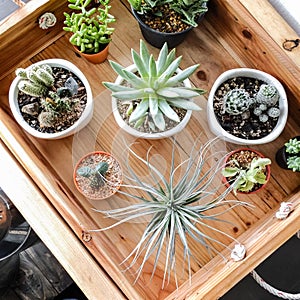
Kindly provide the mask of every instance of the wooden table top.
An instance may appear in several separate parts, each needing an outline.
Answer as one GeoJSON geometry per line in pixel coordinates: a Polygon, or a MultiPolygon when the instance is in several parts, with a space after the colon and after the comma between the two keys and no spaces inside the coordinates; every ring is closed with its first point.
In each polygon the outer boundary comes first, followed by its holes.
{"type": "MultiPolygon", "coordinates": [[[[14,74],[13,70],[1,80],[0,135],[2,141],[0,149],[0,167],[6,170],[7,175],[3,179],[3,188],[14,201],[27,220],[85,293],[89,299],[187,299],[217,299],[266,258],[300,228],[299,208],[284,222],[277,222],[273,216],[282,201],[291,201],[296,204],[300,202],[298,189],[300,182],[299,174],[279,169],[274,160],[276,151],[287,139],[300,133],[299,114],[300,100],[299,75],[299,49],[291,53],[284,53],[281,47],[279,34],[272,40],[267,29],[263,28],[265,20],[259,20],[251,15],[251,1],[240,1],[234,4],[230,1],[210,0],[210,9],[202,23],[190,33],[185,42],[177,47],[177,55],[183,55],[181,67],[185,68],[196,63],[201,63],[198,72],[191,77],[193,85],[209,90],[215,79],[225,70],[237,67],[249,67],[263,70],[278,78],[286,87],[289,97],[290,112],[287,125],[280,137],[271,143],[253,147],[272,158],[272,177],[266,188],[257,195],[243,195],[238,198],[254,205],[256,209],[238,208],[230,211],[225,218],[234,225],[215,224],[246,245],[248,249],[247,259],[240,263],[224,262],[219,255],[211,259],[203,247],[192,243],[198,259],[204,267],[194,263],[192,267],[194,273],[191,285],[187,282],[186,271],[179,280],[179,289],[172,281],[162,290],[163,262],[160,262],[154,277],[150,283],[151,261],[146,265],[141,277],[134,286],[134,274],[122,271],[120,264],[135,246],[144,228],[145,223],[128,223],[104,232],[89,232],[89,230],[108,226],[113,222],[91,208],[105,209],[119,205],[123,200],[117,195],[108,200],[98,201],[88,200],[77,192],[72,181],[72,174],[75,163],[83,155],[94,150],[102,150],[113,153],[122,160],[124,156],[124,138],[127,144],[138,142],[134,146],[137,152],[144,156],[149,147],[153,145],[153,158],[167,165],[170,154],[170,140],[151,141],[132,138],[116,125],[112,114],[110,92],[103,87],[101,81],[114,81],[116,77],[108,62],[98,65],[92,65],[75,54],[65,34],[53,43],[27,60],[20,62],[20,66],[25,67],[40,60],[57,57],[69,60],[81,69],[91,84],[95,102],[95,110],[93,118],[89,125],[74,136],[54,141],[40,140],[27,135],[14,121],[8,105],[7,93],[14,74]]],[[[130,48],[138,50],[141,33],[126,4],[113,0],[112,13],[117,19],[115,32],[109,50],[109,58],[125,66],[132,64],[130,48]]],[[[206,94],[195,100],[204,110],[194,113],[186,128],[177,136],[178,152],[185,156],[198,136],[203,143],[212,137],[206,121],[206,94]]],[[[236,145],[220,143],[222,150],[235,149],[236,145]]],[[[230,256],[228,250],[218,247],[226,257],[230,256]]],[[[225,237],[222,241],[228,246],[232,242],[225,237]]],[[[159,50],[149,46],[156,56],[159,50]]],[[[134,167],[139,170],[137,162],[134,167]]]]}

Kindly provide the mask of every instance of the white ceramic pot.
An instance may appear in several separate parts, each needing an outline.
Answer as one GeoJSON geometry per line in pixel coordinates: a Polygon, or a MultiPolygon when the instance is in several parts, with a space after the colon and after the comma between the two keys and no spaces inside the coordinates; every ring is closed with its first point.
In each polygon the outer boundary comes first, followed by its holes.
{"type": "MultiPolygon", "coordinates": [[[[121,128],[128,133],[138,138],[151,139],[160,139],[170,137],[177,134],[178,133],[184,129],[190,119],[192,112],[191,110],[188,110],[180,123],[171,129],[162,132],[152,133],[147,133],[139,131],[136,129],[130,126],[124,121],[119,112],[117,106],[117,99],[113,97],[112,98],[112,108],[114,117],[116,121],[120,128],[121,128]]],[[[134,64],[126,68],[126,69],[132,72],[134,72],[137,70],[134,64]]],[[[183,83],[187,87],[192,87],[189,79],[185,79],[183,83]]],[[[118,76],[115,82],[115,83],[120,84],[122,83],[123,79],[121,76],[118,76]]],[[[181,72],[180,68],[175,72],[181,72]]]]}
{"type": "Polygon", "coordinates": [[[82,114],[78,120],[71,126],[65,130],[60,132],[52,133],[43,133],[36,130],[29,125],[23,118],[20,111],[17,98],[18,94],[18,85],[20,78],[16,77],[13,81],[10,87],[9,94],[9,103],[14,117],[20,126],[27,132],[33,136],[38,138],[45,139],[58,139],[66,137],[72,135],[76,132],[80,130],[87,125],[90,121],[93,115],[93,98],[91,88],[89,83],[85,76],[75,65],[68,61],[63,59],[48,59],[32,64],[35,65],[49,64],[52,67],[61,67],[69,70],[75,74],[82,82],[86,88],[87,96],[87,101],[86,106],[82,114]]]}
{"type": "Polygon", "coordinates": [[[211,131],[216,135],[224,138],[226,141],[237,144],[248,145],[263,144],[268,143],[276,139],[280,135],[284,128],[287,120],[288,112],[288,105],[286,93],[281,83],[275,78],[271,75],[262,71],[254,69],[246,68],[239,68],[226,71],[219,76],[214,83],[210,91],[208,99],[207,108],[208,124],[211,131]],[[250,140],[237,137],[229,133],[222,128],[217,119],[214,112],[213,105],[214,95],[219,86],[225,81],[235,77],[245,77],[256,78],[263,81],[276,87],[280,96],[279,101],[280,115],[276,126],[271,133],[266,136],[259,139],[250,140]]]}

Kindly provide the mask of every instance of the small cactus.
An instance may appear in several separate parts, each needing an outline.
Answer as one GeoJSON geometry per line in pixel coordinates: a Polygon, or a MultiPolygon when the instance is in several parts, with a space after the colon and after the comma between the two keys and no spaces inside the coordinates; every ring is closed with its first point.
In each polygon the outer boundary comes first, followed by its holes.
{"type": "Polygon", "coordinates": [[[88,178],[90,178],[90,185],[93,189],[97,189],[103,186],[104,184],[104,177],[106,173],[108,170],[109,166],[107,162],[99,162],[97,166],[93,169],[92,168],[88,166],[84,166],[78,169],[77,172],[78,175],[88,178]]]}
{"type": "Polygon", "coordinates": [[[268,116],[272,118],[276,118],[279,117],[280,113],[280,109],[275,107],[270,107],[267,112],[268,116]]]}
{"type": "Polygon", "coordinates": [[[288,153],[292,154],[296,154],[300,153],[300,140],[296,139],[298,138],[295,138],[291,139],[287,142],[285,144],[287,154],[288,153]]]}
{"type": "Polygon", "coordinates": [[[19,90],[26,94],[37,97],[42,97],[46,95],[49,89],[54,83],[54,78],[52,74],[52,70],[50,66],[40,65],[42,66],[34,66],[30,68],[25,69],[19,68],[16,71],[16,75],[20,77],[21,79],[18,85],[19,90]]]}
{"type": "Polygon", "coordinates": [[[28,80],[21,80],[18,85],[19,90],[26,94],[27,94],[34,97],[42,97],[46,95],[48,91],[47,87],[44,86],[38,83],[35,83],[28,80]]]}
{"type": "Polygon", "coordinates": [[[268,107],[273,106],[278,102],[279,98],[279,94],[275,86],[267,84],[262,84],[256,96],[256,99],[257,103],[264,104],[268,106],[268,107]]]}
{"type": "Polygon", "coordinates": [[[300,157],[298,156],[290,156],[292,157],[288,157],[287,162],[288,168],[292,170],[294,172],[300,172],[300,157]]]}
{"type": "Polygon", "coordinates": [[[232,90],[231,90],[225,95],[224,100],[224,108],[226,112],[232,115],[238,115],[249,109],[249,107],[252,102],[249,93],[244,89],[234,89],[232,90]]]}
{"type": "Polygon", "coordinates": [[[46,111],[44,111],[40,113],[38,117],[39,124],[41,128],[47,127],[51,127],[55,124],[56,120],[56,116],[52,112],[46,111]]]}

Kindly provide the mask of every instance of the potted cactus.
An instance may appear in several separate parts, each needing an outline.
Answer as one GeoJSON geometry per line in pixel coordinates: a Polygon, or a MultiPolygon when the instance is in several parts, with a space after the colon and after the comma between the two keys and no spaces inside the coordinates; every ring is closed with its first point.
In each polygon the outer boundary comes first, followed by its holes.
{"type": "Polygon", "coordinates": [[[168,52],[168,47],[166,42],[160,52],[157,61],[150,54],[143,40],[140,40],[140,55],[132,48],[132,57],[134,64],[126,68],[110,60],[110,64],[118,76],[114,83],[108,82],[103,82],[104,86],[112,91],[112,107],[115,118],[120,127],[134,136],[152,139],[156,139],[171,136],[182,130],[187,123],[191,115],[191,110],[200,110],[201,108],[191,100],[194,98],[206,92],[202,89],[192,87],[188,77],[194,73],[198,65],[191,66],[184,70],[179,69],[181,57],[175,58],[175,48],[168,52]]]}
{"type": "Polygon", "coordinates": [[[288,140],[284,145],[284,146],[279,149],[276,154],[276,161],[281,168],[287,169],[291,170],[295,172],[300,172],[300,136],[297,136],[288,140]]]}
{"type": "Polygon", "coordinates": [[[238,144],[246,144],[251,145],[268,143],[277,138],[283,130],[287,120],[288,108],[288,104],[286,94],[284,88],[278,80],[272,76],[259,70],[246,68],[239,68],[226,71],[218,77],[213,85],[208,98],[207,113],[209,126],[212,132],[218,136],[223,136],[226,141],[238,144]]]}
{"type": "Polygon", "coordinates": [[[155,47],[161,48],[166,41],[169,48],[174,48],[183,41],[188,33],[195,27],[197,27],[201,19],[208,10],[207,5],[208,0],[189,0],[181,1],[173,0],[169,1],[157,0],[127,0],[131,5],[133,14],[138,22],[142,33],[145,40],[155,47]]]}
{"type": "Polygon", "coordinates": [[[69,40],[72,45],[74,45],[75,50],[78,52],[89,61],[93,63],[102,63],[108,57],[108,48],[111,41],[114,28],[109,27],[110,23],[117,21],[109,12],[111,7],[109,4],[110,0],[99,0],[100,6],[97,8],[93,7],[89,9],[89,6],[93,0],[77,0],[79,1],[68,0],[70,9],[74,10],[71,15],[65,12],[64,13],[65,19],[64,23],[66,26],[62,28],[68,32],[73,33],[69,40]]]}
{"type": "Polygon", "coordinates": [[[231,152],[226,156],[224,168],[222,170],[223,180],[227,186],[232,184],[234,193],[250,193],[257,192],[265,186],[268,181],[270,177],[270,168],[271,160],[259,152],[253,149],[249,148],[241,148],[231,152]]]}
{"type": "Polygon", "coordinates": [[[96,200],[100,200],[105,199],[111,196],[117,192],[120,187],[122,180],[122,170],[120,164],[117,159],[110,154],[102,151],[96,151],[87,154],[78,161],[74,169],[73,178],[74,183],[77,189],[81,194],[90,199],[96,200]]]}
{"type": "Polygon", "coordinates": [[[84,74],[74,65],[68,61],[61,59],[50,59],[41,61],[32,65],[25,69],[19,67],[16,71],[16,77],[11,84],[9,92],[9,104],[16,121],[30,134],[36,137],[46,139],[56,139],[65,137],[73,134],[88,124],[92,117],[93,113],[93,100],[90,86],[84,74]]]}

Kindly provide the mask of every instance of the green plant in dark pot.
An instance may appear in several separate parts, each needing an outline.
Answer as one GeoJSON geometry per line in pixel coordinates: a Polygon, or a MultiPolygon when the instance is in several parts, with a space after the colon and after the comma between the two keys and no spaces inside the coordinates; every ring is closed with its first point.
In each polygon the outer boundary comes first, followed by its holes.
{"type": "Polygon", "coordinates": [[[152,45],[160,49],[166,41],[171,49],[181,43],[185,38],[188,32],[195,27],[197,27],[200,20],[208,10],[207,5],[208,0],[171,0],[167,1],[159,0],[128,0],[131,5],[133,13],[139,23],[141,31],[145,39],[152,45]]]}
{"type": "Polygon", "coordinates": [[[289,139],[289,141],[284,144],[284,146],[279,149],[276,154],[276,161],[280,167],[291,170],[294,172],[299,172],[300,170],[300,136],[296,136],[296,137],[289,139]]]}

